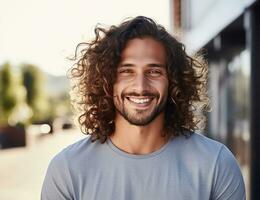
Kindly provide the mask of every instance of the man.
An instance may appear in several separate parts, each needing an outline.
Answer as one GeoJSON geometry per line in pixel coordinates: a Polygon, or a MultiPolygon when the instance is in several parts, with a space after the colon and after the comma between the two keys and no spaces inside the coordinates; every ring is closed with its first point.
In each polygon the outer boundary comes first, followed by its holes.
{"type": "Polygon", "coordinates": [[[170,199],[181,200],[241,200],[245,198],[244,182],[238,165],[234,157],[224,145],[193,132],[204,121],[203,112],[207,110],[208,100],[206,87],[207,65],[197,57],[193,58],[188,56],[185,51],[184,45],[171,36],[164,28],[148,18],[140,16],[124,22],[118,26],[113,26],[107,30],[102,28],[95,28],[96,38],[86,45],[71,72],[73,78],[76,82],[72,90],[75,107],[80,111],[79,122],[83,131],[90,136],[66,148],[51,160],[43,185],[41,196],[42,200],[135,200],[166,200],[170,199]]]}

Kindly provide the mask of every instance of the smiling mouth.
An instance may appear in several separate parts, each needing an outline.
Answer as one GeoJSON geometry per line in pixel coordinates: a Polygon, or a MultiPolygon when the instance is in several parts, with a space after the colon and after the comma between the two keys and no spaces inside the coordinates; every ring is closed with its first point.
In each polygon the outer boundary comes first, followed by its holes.
{"type": "Polygon", "coordinates": [[[155,98],[151,97],[141,97],[143,98],[137,97],[139,98],[135,97],[126,97],[129,101],[135,104],[142,105],[146,105],[150,104],[150,102],[155,98]]]}

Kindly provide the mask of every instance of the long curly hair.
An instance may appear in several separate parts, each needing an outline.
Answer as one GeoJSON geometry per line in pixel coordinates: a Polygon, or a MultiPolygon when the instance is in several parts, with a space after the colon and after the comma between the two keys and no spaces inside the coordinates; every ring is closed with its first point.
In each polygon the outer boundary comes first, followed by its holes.
{"type": "Polygon", "coordinates": [[[208,111],[209,99],[207,93],[207,77],[208,71],[207,64],[199,54],[192,57],[187,55],[183,44],[167,32],[165,28],[149,18],[143,16],[139,16],[125,21],[118,26],[112,26],[106,29],[99,25],[95,29],[95,39],[89,42],[80,43],[76,48],[74,59],[75,63],[72,67],[69,72],[72,83],[71,96],[72,104],[76,111],[78,122],[83,133],[91,135],[92,141],[100,140],[101,144],[105,142],[108,136],[112,134],[115,129],[114,119],[115,117],[115,107],[113,101],[113,84],[115,84],[117,67],[121,58],[121,54],[129,40],[136,38],[150,37],[159,42],[163,45],[166,51],[166,66],[169,82],[168,101],[165,110],[165,132],[167,137],[182,135],[188,132],[192,133],[195,130],[203,128],[205,124],[205,112],[208,111]]]}

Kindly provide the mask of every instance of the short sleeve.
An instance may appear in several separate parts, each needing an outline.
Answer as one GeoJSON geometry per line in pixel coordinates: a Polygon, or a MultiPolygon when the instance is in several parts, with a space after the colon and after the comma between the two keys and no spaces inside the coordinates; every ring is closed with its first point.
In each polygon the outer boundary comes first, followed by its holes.
{"type": "Polygon", "coordinates": [[[45,178],[43,182],[41,194],[41,200],[71,200],[73,199],[72,192],[73,190],[70,175],[66,161],[64,158],[64,155],[60,153],[60,154],[56,155],[51,161],[48,167],[47,172],[45,178]]]}
{"type": "Polygon", "coordinates": [[[235,158],[228,148],[227,147],[223,145],[219,153],[216,163],[214,171],[214,175],[212,193],[212,200],[245,200],[246,198],[245,191],[245,187],[241,171],[237,162],[235,158]]]}

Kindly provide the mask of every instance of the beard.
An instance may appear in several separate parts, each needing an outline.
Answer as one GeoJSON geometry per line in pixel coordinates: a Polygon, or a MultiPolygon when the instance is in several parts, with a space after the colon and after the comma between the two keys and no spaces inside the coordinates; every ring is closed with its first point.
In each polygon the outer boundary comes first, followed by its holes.
{"type": "Polygon", "coordinates": [[[126,94],[122,93],[121,98],[122,101],[119,101],[119,96],[116,96],[117,101],[115,104],[116,111],[126,120],[131,124],[133,125],[140,126],[145,126],[152,122],[155,118],[165,111],[165,109],[167,101],[167,96],[161,99],[161,100],[158,105],[157,103],[160,99],[160,95],[156,93],[147,93],[149,92],[141,94],[131,93],[126,94]],[[129,108],[126,104],[127,99],[126,96],[148,96],[153,98],[151,104],[148,109],[144,110],[129,108]],[[119,102],[121,102],[121,106],[120,104],[119,102]]]}

